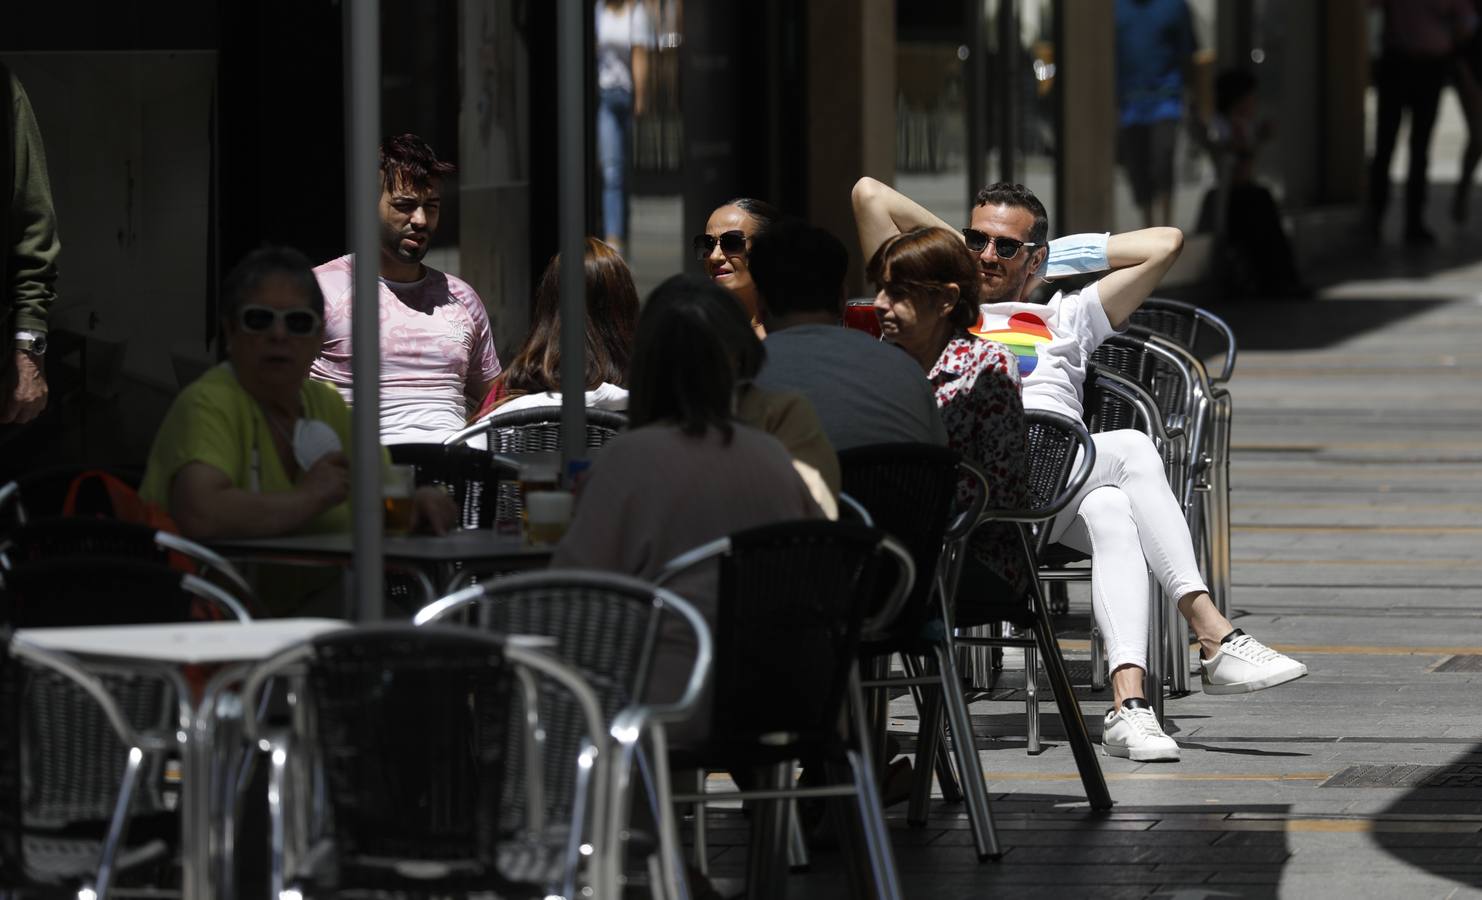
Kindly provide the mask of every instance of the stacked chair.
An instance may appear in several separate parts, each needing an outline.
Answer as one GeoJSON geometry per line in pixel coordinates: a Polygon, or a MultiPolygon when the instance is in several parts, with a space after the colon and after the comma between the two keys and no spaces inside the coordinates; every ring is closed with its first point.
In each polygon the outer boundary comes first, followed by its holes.
{"type": "Polygon", "coordinates": [[[1238,347],[1232,328],[1214,313],[1187,303],[1151,297],[1132,315],[1129,333],[1154,339],[1183,355],[1187,365],[1196,372],[1209,407],[1205,441],[1196,458],[1195,498],[1200,509],[1203,526],[1206,573],[1214,602],[1221,612],[1228,613],[1230,582],[1230,447],[1233,404],[1227,385],[1233,373],[1238,347]],[[1201,360],[1217,356],[1221,361],[1218,374],[1206,368],[1201,360]]]}

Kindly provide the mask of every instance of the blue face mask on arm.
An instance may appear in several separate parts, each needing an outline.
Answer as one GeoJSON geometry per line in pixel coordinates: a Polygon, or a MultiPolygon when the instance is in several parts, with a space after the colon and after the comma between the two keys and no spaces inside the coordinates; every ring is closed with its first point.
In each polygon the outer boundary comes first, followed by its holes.
{"type": "Polygon", "coordinates": [[[1110,233],[1078,233],[1057,238],[1049,242],[1047,257],[1035,274],[1043,280],[1053,280],[1079,274],[1089,274],[1105,271],[1109,268],[1106,248],[1110,233]]]}

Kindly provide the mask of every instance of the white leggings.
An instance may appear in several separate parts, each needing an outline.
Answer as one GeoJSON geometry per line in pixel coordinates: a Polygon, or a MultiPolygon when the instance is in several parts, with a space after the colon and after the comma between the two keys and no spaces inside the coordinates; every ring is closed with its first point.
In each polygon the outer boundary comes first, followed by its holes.
{"type": "Polygon", "coordinates": [[[1110,671],[1128,664],[1146,669],[1149,616],[1149,568],[1172,602],[1207,588],[1198,569],[1187,524],[1167,482],[1163,463],[1150,438],[1138,431],[1119,430],[1092,435],[1097,460],[1084,486],[1051,525],[1051,540],[1092,555],[1092,609],[1105,643],[1110,671]]]}

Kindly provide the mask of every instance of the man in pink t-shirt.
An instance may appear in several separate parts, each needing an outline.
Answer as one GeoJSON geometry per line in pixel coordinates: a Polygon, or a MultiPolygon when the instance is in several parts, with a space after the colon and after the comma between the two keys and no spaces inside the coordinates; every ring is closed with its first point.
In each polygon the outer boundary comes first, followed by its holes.
{"type": "MultiPolygon", "coordinates": [[[[431,147],[417,135],[405,134],[388,139],[381,148],[382,192],[379,207],[382,229],[379,274],[381,373],[380,435],[383,443],[439,442],[464,427],[470,403],[477,405],[500,370],[488,317],[480,297],[467,282],[422,264],[439,221],[441,177],[456,170],[452,163],[438,160],[431,147]]],[[[325,297],[324,344],[310,371],[311,377],[334,385],[353,406],[351,362],[352,258],[349,254],[314,268],[325,297]]]]}

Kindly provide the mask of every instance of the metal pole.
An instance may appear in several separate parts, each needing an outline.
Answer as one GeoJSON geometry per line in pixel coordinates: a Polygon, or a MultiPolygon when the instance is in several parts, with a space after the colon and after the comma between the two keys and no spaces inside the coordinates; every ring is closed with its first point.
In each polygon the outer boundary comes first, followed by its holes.
{"type": "Polygon", "coordinates": [[[587,4],[580,0],[560,0],[557,16],[558,72],[558,141],[560,289],[562,415],[561,422],[563,473],[571,460],[585,459],[585,345],[586,311],[584,263],[586,170],[585,161],[586,134],[585,35],[587,4]]]}
{"type": "Polygon", "coordinates": [[[347,19],[347,195],[353,267],[352,371],[353,381],[351,497],[353,519],[355,620],[377,621],[383,618],[383,561],[382,464],[379,432],[380,402],[378,201],[380,194],[378,149],[380,137],[380,57],[379,0],[358,0],[343,5],[347,19]]]}

